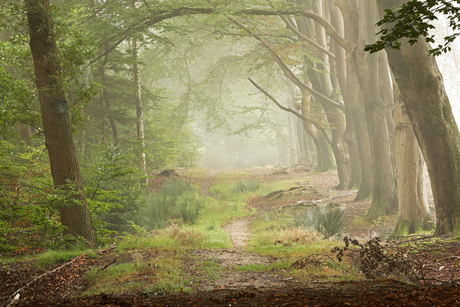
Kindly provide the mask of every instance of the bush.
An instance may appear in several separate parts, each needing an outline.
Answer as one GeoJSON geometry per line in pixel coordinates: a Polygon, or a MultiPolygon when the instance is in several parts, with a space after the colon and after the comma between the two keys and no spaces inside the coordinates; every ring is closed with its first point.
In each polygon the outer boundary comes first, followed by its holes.
{"type": "Polygon", "coordinates": [[[251,181],[241,180],[234,184],[233,191],[237,193],[242,193],[256,191],[260,188],[261,184],[260,181],[251,181]]]}
{"type": "Polygon", "coordinates": [[[325,207],[317,207],[310,209],[306,210],[303,214],[298,214],[294,216],[294,226],[302,226],[308,228],[313,228],[317,231],[322,234],[325,239],[333,237],[340,237],[342,233],[346,226],[346,218],[344,212],[339,208],[334,208],[329,205],[325,207]]]}
{"type": "Polygon", "coordinates": [[[42,146],[36,148],[23,145],[19,145],[0,140],[0,253],[7,253],[14,252],[23,253],[39,251],[45,248],[56,247],[64,243],[62,236],[63,228],[59,220],[58,206],[62,205],[66,200],[66,192],[57,190],[53,186],[47,158],[42,146]]]}
{"type": "Polygon", "coordinates": [[[98,243],[105,244],[110,242],[110,235],[117,231],[129,229],[129,223],[138,212],[140,205],[143,192],[142,187],[140,183],[143,176],[139,171],[137,165],[133,164],[133,160],[127,155],[118,153],[116,149],[107,144],[99,144],[94,150],[81,158],[82,177],[85,191],[88,209],[90,214],[93,227],[95,229],[98,243]]]}

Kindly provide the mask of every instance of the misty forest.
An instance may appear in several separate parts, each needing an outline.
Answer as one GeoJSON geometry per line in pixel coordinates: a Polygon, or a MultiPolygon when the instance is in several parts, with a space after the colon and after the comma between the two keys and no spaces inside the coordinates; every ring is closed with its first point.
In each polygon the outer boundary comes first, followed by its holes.
{"type": "Polygon", "coordinates": [[[455,306],[460,300],[460,135],[456,120],[460,120],[460,23],[460,0],[53,0],[1,0],[0,5],[0,306],[410,306],[455,306]]]}

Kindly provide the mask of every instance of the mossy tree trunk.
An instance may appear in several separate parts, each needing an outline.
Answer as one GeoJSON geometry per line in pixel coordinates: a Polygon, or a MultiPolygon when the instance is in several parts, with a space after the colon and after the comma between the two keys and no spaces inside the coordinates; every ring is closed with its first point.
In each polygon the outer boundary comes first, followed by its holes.
{"type": "MultiPolygon", "coordinates": [[[[426,162],[436,208],[436,234],[441,235],[449,233],[460,233],[460,136],[443,83],[442,77],[438,69],[435,58],[428,55],[429,45],[422,39],[412,46],[403,39],[400,50],[386,49],[391,68],[402,95],[405,107],[426,162]]],[[[378,0],[380,12],[387,8],[394,8],[406,2],[405,0],[392,1],[378,0]]]]}

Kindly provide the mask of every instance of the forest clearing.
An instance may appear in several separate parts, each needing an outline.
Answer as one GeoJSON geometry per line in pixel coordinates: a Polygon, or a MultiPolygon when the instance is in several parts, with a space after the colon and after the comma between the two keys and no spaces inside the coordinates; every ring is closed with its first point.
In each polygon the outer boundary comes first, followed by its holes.
{"type": "MultiPolygon", "coordinates": [[[[363,244],[375,237],[388,237],[396,222],[397,215],[384,216],[379,223],[365,222],[362,218],[371,201],[354,202],[357,191],[341,191],[331,189],[338,182],[335,172],[314,173],[293,169],[288,172],[280,168],[253,168],[244,170],[210,173],[181,171],[177,177],[163,180],[187,180],[202,194],[210,198],[194,225],[188,225],[178,219],[162,230],[115,238],[115,244],[107,249],[80,251],[76,250],[47,252],[33,256],[18,255],[16,259],[2,259],[1,278],[1,301],[5,306],[12,299],[11,295],[35,278],[66,263],[72,262],[61,269],[34,281],[19,292],[20,297],[15,306],[283,306],[407,306],[412,304],[421,306],[456,305],[460,297],[458,293],[460,246],[460,238],[433,238],[431,233],[417,237],[400,238],[384,248],[386,253],[395,253],[399,247],[405,250],[393,260],[394,268],[385,267],[385,260],[374,255],[381,268],[373,267],[366,276],[360,268],[363,263],[358,246],[346,251],[342,263],[330,249],[343,246],[342,237],[356,238],[363,244]],[[301,226],[299,217],[318,206],[325,207],[331,203],[337,206],[334,210],[343,211],[346,222],[342,225],[336,225],[338,233],[327,239],[317,229],[301,226]],[[235,187],[243,182],[247,185],[257,182],[258,186],[239,192],[235,187]],[[417,271],[419,264],[423,264],[423,273],[418,272],[419,281],[406,268],[417,271]],[[406,257],[415,260],[405,264],[406,257]],[[213,213],[205,211],[218,209],[213,213]]],[[[158,180],[152,188],[158,189],[162,182],[158,180]]]]}

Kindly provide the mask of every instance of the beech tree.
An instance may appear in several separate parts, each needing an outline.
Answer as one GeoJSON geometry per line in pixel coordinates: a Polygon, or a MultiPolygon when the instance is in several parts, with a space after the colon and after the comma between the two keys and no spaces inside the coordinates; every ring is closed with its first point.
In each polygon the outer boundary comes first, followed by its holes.
{"type": "MultiPolygon", "coordinates": [[[[441,8],[439,12],[446,13],[459,12],[457,8],[449,1],[433,1],[377,0],[383,18],[378,24],[384,26],[380,40],[372,45],[366,46],[366,51],[375,52],[385,48],[388,55],[389,63],[403,98],[404,104],[426,161],[431,183],[436,209],[436,235],[460,232],[460,134],[452,112],[451,106],[443,85],[442,77],[437,67],[435,58],[429,55],[449,50],[448,44],[455,36],[446,38],[446,45],[432,49],[428,42],[432,40],[427,31],[431,26],[428,22],[435,17],[435,8],[441,8]],[[419,36],[426,37],[420,40],[419,36]]],[[[448,15],[454,28],[458,28],[457,15],[448,15]]]]}
{"type": "Polygon", "coordinates": [[[425,163],[421,150],[404,106],[403,99],[395,80],[394,85],[395,109],[394,107],[395,125],[396,170],[398,185],[398,220],[394,230],[391,236],[406,235],[434,229],[434,224],[429,208],[425,163]]]}
{"type": "Polygon", "coordinates": [[[65,95],[61,84],[62,80],[61,69],[58,58],[55,34],[53,30],[53,22],[49,0],[25,0],[29,28],[30,42],[34,65],[35,82],[38,91],[46,146],[48,151],[53,181],[56,187],[71,190],[70,197],[79,203],[63,204],[59,209],[61,222],[66,228],[64,233],[85,238],[89,245],[95,247],[96,240],[88,212],[74,143],[68,114],[57,114],[55,109],[59,100],[65,100],[65,95]]]}

